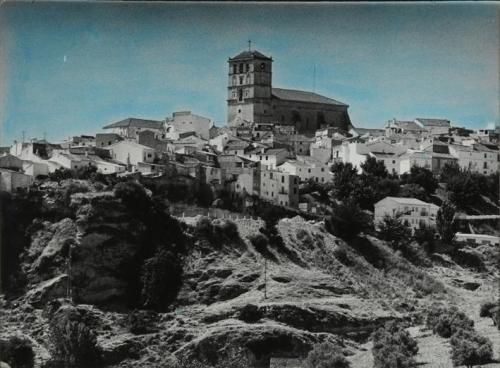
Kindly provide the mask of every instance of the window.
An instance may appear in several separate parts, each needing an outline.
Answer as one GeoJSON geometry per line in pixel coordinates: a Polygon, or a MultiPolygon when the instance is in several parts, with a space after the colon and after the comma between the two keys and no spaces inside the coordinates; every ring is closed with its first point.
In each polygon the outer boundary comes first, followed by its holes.
{"type": "Polygon", "coordinates": [[[265,63],[261,63],[260,66],[261,71],[264,71],[266,67],[265,63]]]}
{"type": "Polygon", "coordinates": [[[241,109],[238,109],[238,113],[241,113],[241,109]]]}
{"type": "Polygon", "coordinates": [[[243,66],[244,68],[244,64],[242,63],[240,63],[239,66],[239,73],[243,73],[244,71],[243,66]]]}
{"type": "Polygon", "coordinates": [[[243,83],[243,78],[241,75],[239,79],[239,84],[242,85],[243,83]]]}
{"type": "Polygon", "coordinates": [[[271,171],[270,175],[270,179],[273,179],[273,174],[271,171]]]}
{"type": "Polygon", "coordinates": [[[147,155],[148,158],[151,158],[152,156],[151,152],[150,154],[149,152],[147,155]]]}
{"type": "Polygon", "coordinates": [[[487,166],[487,162],[484,162],[483,165],[483,169],[487,169],[488,167],[487,166]]]}
{"type": "Polygon", "coordinates": [[[235,85],[237,84],[237,80],[236,76],[233,76],[232,80],[232,84],[235,85]]]}
{"type": "Polygon", "coordinates": [[[308,169],[308,173],[311,173],[311,169],[308,169]]]}
{"type": "Polygon", "coordinates": [[[250,64],[247,63],[246,66],[246,71],[249,72],[250,70],[250,64]]]}
{"type": "MultiPolygon", "coordinates": [[[[264,156],[260,156],[259,160],[262,160],[262,157],[264,156]]],[[[272,173],[271,176],[272,178],[272,173]]]]}
{"type": "Polygon", "coordinates": [[[267,155],[265,156],[265,160],[268,160],[269,159],[267,155]]]}
{"type": "Polygon", "coordinates": [[[284,183],[284,176],[281,177],[281,182],[284,183]]]}
{"type": "Polygon", "coordinates": [[[321,168],[321,172],[324,172],[324,168],[321,168]]]}
{"type": "Polygon", "coordinates": [[[233,66],[233,74],[237,74],[237,66],[235,63],[233,66]]]}
{"type": "Polygon", "coordinates": [[[294,188],[293,193],[296,194],[297,194],[297,188],[294,188]]]}
{"type": "Polygon", "coordinates": [[[240,89],[238,91],[238,100],[241,101],[243,100],[243,91],[244,90],[240,89]]]}
{"type": "Polygon", "coordinates": [[[392,160],[392,164],[395,164],[397,162],[394,160],[392,160]]]}

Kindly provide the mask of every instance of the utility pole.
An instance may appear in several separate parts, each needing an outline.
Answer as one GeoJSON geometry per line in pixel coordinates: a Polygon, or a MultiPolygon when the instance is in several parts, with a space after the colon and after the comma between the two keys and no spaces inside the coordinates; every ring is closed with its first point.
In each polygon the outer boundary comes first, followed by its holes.
{"type": "Polygon", "coordinates": [[[264,269],[264,298],[267,299],[267,258],[265,258],[264,269]]]}

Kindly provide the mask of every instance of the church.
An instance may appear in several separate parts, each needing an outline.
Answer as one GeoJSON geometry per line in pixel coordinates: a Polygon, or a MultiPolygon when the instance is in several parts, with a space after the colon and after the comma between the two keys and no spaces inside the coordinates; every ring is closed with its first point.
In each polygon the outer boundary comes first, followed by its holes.
{"type": "Polygon", "coordinates": [[[229,69],[228,74],[228,127],[234,127],[262,123],[272,123],[284,125],[293,125],[299,133],[310,134],[323,127],[336,127],[344,131],[349,130],[350,120],[348,113],[348,105],[328,97],[312,92],[278,88],[274,88],[272,84],[272,67],[273,59],[255,50],[249,49],[228,60],[229,69]]]}

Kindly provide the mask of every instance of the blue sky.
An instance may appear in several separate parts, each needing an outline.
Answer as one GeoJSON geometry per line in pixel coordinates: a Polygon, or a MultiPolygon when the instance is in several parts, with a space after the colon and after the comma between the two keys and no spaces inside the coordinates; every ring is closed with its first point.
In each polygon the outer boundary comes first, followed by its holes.
{"type": "Polygon", "coordinates": [[[6,2],[0,8],[0,121],[3,130],[2,145],[11,144],[14,139],[20,139],[24,129],[27,138],[47,136],[49,140],[59,140],[71,135],[97,132],[106,124],[128,117],[162,119],[175,111],[187,109],[215,120],[217,125],[225,124],[226,112],[227,59],[247,48],[247,40],[252,39],[254,48],[273,57],[273,86],[312,91],[314,66],[316,70],[316,92],[349,104],[350,118],[356,126],[381,127],[390,118],[440,117],[450,119],[454,125],[479,128],[498,123],[498,62],[499,26],[496,14],[498,7],[491,3],[446,4],[432,3],[392,5],[386,4],[274,4],[118,3],[6,2]]]}

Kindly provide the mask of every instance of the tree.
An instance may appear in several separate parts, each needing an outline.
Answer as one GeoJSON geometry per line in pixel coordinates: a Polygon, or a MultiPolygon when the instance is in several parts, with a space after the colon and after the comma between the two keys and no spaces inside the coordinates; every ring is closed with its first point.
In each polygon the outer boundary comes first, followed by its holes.
{"type": "Polygon", "coordinates": [[[371,175],[375,177],[381,178],[385,178],[388,176],[388,172],[383,161],[378,160],[374,157],[372,156],[368,156],[364,163],[360,165],[365,175],[371,175]]]}
{"type": "Polygon", "coordinates": [[[440,171],[439,176],[440,176],[440,180],[445,183],[448,183],[451,178],[460,175],[462,172],[458,164],[459,163],[452,161],[454,162],[447,162],[440,171]]]}
{"type": "Polygon", "coordinates": [[[446,188],[448,192],[449,198],[450,201],[460,208],[464,208],[469,205],[472,205],[478,197],[480,193],[476,181],[474,181],[470,173],[466,172],[462,172],[457,175],[453,176],[448,179],[446,188]]]}
{"type": "Polygon", "coordinates": [[[434,176],[432,172],[424,167],[412,166],[409,173],[402,174],[402,182],[406,184],[416,184],[422,187],[426,192],[429,195],[435,192],[438,187],[438,183],[434,176]]]}
{"type": "Polygon", "coordinates": [[[445,201],[437,212],[436,225],[437,230],[443,242],[450,245],[454,238],[457,226],[455,219],[455,211],[456,209],[454,205],[447,201],[445,201]]]}
{"type": "Polygon", "coordinates": [[[358,235],[358,234],[371,228],[371,219],[351,198],[340,204],[334,204],[333,207],[332,215],[325,219],[325,226],[328,231],[334,235],[344,239],[351,239],[358,235]]]}
{"type": "Polygon", "coordinates": [[[451,337],[450,342],[452,348],[451,355],[454,366],[465,365],[470,368],[476,365],[490,363],[493,357],[493,353],[492,344],[490,340],[478,334],[474,330],[460,329],[451,337]]]}
{"type": "Polygon", "coordinates": [[[401,220],[401,215],[397,214],[396,216],[385,215],[382,221],[378,226],[379,226],[378,234],[381,239],[389,242],[392,248],[398,250],[402,245],[402,244],[409,240],[411,236],[411,231],[409,227],[404,224],[401,220]]]}
{"type": "Polygon", "coordinates": [[[339,347],[328,342],[326,342],[319,344],[315,345],[308,355],[304,362],[304,368],[350,368],[350,363],[344,356],[342,351],[339,347]]]}
{"type": "Polygon", "coordinates": [[[424,188],[418,184],[412,183],[408,184],[405,184],[400,187],[398,196],[408,198],[416,198],[423,201],[427,201],[428,200],[428,196],[424,188]]]}
{"type": "Polygon", "coordinates": [[[334,193],[335,197],[339,200],[344,200],[350,196],[356,184],[358,179],[357,170],[353,167],[351,163],[344,163],[340,162],[333,165],[332,164],[331,171],[333,174],[334,193]]]}
{"type": "Polygon", "coordinates": [[[142,213],[147,210],[150,206],[150,200],[143,186],[139,183],[132,181],[122,182],[115,185],[114,189],[114,193],[115,197],[121,200],[122,202],[129,210],[142,213]]]}
{"type": "Polygon", "coordinates": [[[145,260],[141,274],[142,289],[141,293],[143,306],[147,308],[163,311],[173,299],[174,300],[181,285],[181,280],[182,268],[179,259],[171,252],[165,249],[159,249],[153,257],[145,260]]]}
{"type": "Polygon", "coordinates": [[[436,231],[435,227],[428,225],[422,224],[419,228],[415,229],[413,237],[416,242],[423,247],[425,251],[429,254],[434,253],[435,249],[435,237],[436,231]]]}

